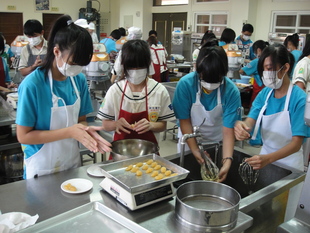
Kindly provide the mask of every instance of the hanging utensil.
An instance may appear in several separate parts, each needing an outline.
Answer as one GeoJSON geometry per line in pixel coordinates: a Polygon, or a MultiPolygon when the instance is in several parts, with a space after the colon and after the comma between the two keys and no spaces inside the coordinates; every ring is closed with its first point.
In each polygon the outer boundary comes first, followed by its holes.
{"type": "Polygon", "coordinates": [[[259,170],[254,170],[252,166],[246,162],[245,161],[246,158],[244,158],[241,163],[238,170],[239,174],[243,181],[246,186],[247,184],[247,186],[249,190],[249,193],[250,195],[253,191],[253,187],[256,182],[259,175],[259,170]]]}

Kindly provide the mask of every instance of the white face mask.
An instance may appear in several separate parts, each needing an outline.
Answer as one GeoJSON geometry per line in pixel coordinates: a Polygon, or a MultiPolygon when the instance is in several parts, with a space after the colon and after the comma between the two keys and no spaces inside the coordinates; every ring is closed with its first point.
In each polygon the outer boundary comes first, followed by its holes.
{"type": "Polygon", "coordinates": [[[28,38],[29,44],[32,46],[36,46],[40,44],[42,40],[41,37],[42,36],[38,36],[36,37],[28,38]]]}
{"type": "Polygon", "coordinates": [[[127,77],[126,77],[129,82],[135,85],[137,85],[141,83],[146,79],[147,75],[147,70],[145,67],[144,69],[130,70],[127,71],[128,75],[127,77]]]}
{"type": "Polygon", "coordinates": [[[61,58],[63,62],[63,65],[60,67],[57,62],[56,60],[56,64],[59,70],[65,77],[69,76],[73,76],[72,77],[77,75],[82,72],[83,66],[76,65],[72,65],[68,64],[67,63],[63,61],[62,56],[61,58]]]}
{"type": "Polygon", "coordinates": [[[281,79],[278,78],[278,73],[283,67],[283,66],[277,71],[263,71],[263,75],[262,79],[265,86],[274,89],[278,89],[282,86],[283,80],[283,78],[286,73],[285,72],[281,79]]]}
{"type": "Polygon", "coordinates": [[[214,90],[217,89],[220,85],[222,83],[209,83],[202,80],[201,79],[201,83],[202,87],[206,89],[212,91],[210,90],[214,90]]]}
{"type": "Polygon", "coordinates": [[[246,35],[243,35],[243,40],[247,41],[250,40],[251,37],[246,35]]]}

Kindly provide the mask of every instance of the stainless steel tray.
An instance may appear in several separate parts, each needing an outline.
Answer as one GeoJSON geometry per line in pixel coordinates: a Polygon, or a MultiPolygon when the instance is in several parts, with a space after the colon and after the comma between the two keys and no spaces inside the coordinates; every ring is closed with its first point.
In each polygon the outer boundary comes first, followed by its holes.
{"type": "Polygon", "coordinates": [[[148,155],[134,158],[111,163],[100,166],[103,170],[104,175],[122,187],[129,192],[135,193],[157,187],[158,186],[171,183],[180,180],[184,179],[188,176],[189,171],[161,157],[155,154],[151,155],[148,155]],[[165,167],[173,172],[178,174],[176,176],[165,178],[161,180],[156,180],[148,174],[144,174],[141,176],[136,176],[136,174],[129,171],[125,171],[126,167],[132,164],[135,164],[141,162],[145,162],[150,159],[152,159],[160,165],[165,167]]]}
{"type": "Polygon", "coordinates": [[[23,233],[43,232],[45,233],[64,232],[68,233],[72,232],[77,233],[83,233],[87,232],[91,233],[104,232],[106,233],[111,232],[111,233],[118,232],[130,232],[149,233],[151,232],[132,221],[126,218],[99,202],[92,202],[59,215],[38,223],[18,232],[23,233]]]}

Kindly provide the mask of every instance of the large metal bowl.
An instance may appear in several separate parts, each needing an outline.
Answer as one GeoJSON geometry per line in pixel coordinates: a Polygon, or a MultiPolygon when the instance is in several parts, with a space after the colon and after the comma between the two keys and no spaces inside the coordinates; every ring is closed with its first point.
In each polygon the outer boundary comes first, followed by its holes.
{"type": "Polygon", "coordinates": [[[196,229],[204,229],[205,232],[216,232],[227,231],[236,226],[238,216],[240,197],[239,193],[234,189],[224,184],[210,181],[192,181],[183,184],[177,189],[176,196],[176,202],[175,211],[177,219],[183,224],[196,229]]]}
{"type": "Polygon", "coordinates": [[[159,150],[159,146],[156,144],[152,142],[144,140],[138,139],[122,139],[124,140],[120,140],[112,142],[112,150],[110,153],[114,161],[118,161],[133,158],[140,156],[154,154],[158,154],[159,150]]]}

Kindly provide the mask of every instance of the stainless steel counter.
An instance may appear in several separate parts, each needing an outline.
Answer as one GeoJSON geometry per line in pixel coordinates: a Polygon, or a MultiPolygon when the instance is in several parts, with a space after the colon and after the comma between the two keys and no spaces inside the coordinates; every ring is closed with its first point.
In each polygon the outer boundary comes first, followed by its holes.
{"type": "MultiPolygon", "coordinates": [[[[39,214],[38,223],[70,210],[90,202],[99,201],[104,203],[104,205],[119,213],[125,217],[137,223],[143,227],[153,232],[193,232],[186,228],[176,221],[174,214],[174,206],[175,202],[174,198],[169,199],[135,211],[131,211],[125,207],[103,190],[99,185],[103,178],[92,177],[87,174],[87,170],[88,166],[78,168],[66,171],[33,179],[25,180],[7,184],[0,186],[0,209],[2,213],[13,212],[24,212],[32,215],[39,214]],[[93,182],[93,189],[86,193],[73,195],[65,193],[61,190],[60,185],[65,181],[73,178],[86,178],[93,182]]],[[[240,212],[237,225],[231,232],[240,232],[252,225],[252,218],[240,212]]]]}

